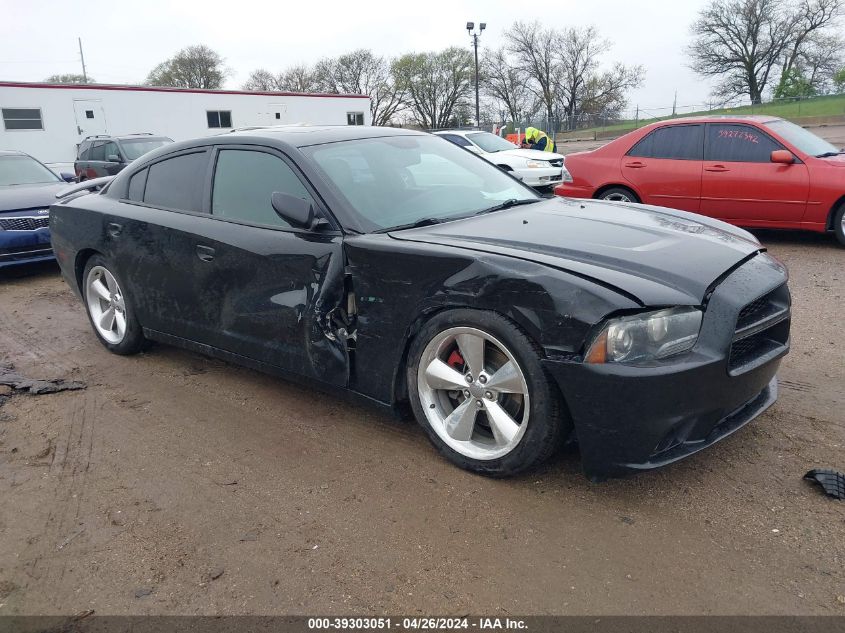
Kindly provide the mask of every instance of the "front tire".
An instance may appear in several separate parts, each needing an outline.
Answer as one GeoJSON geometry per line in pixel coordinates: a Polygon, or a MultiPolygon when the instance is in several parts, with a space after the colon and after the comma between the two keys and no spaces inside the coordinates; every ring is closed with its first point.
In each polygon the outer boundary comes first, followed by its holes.
{"type": "Polygon", "coordinates": [[[446,458],[461,468],[494,477],[510,476],[537,466],[548,459],[561,446],[569,424],[563,414],[559,392],[541,366],[537,346],[510,321],[492,312],[461,309],[439,313],[427,323],[412,343],[408,361],[407,379],[411,405],[416,417],[431,441],[446,458]]]}
{"type": "Polygon", "coordinates": [[[94,255],[87,261],[82,278],[82,291],[89,320],[95,333],[102,344],[113,353],[123,355],[135,354],[145,347],[146,341],[130,300],[124,292],[125,285],[121,281],[114,267],[102,255],[94,255]]]}
{"type": "Polygon", "coordinates": [[[834,219],[833,226],[836,238],[842,246],[845,246],[845,203],[842,203],[834,215],[834,219]]]}

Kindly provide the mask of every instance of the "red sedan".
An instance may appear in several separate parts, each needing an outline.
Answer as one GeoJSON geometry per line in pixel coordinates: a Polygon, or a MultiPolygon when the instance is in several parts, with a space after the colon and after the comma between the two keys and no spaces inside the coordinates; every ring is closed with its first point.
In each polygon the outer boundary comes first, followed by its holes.
{"type": "Polygon", "coordinates": [[[677,119],[655,123],[619,138],[596,150],[566,155],[565,164],[573,179],[556,187],[555,194],[563,196],[645,203],[700,213],[740,226],[797,229],[821,232],[834,231],[839,241],[845,244],[845,153],[802,127],[782,119],[762,116],[730,117],[715,116],[677,119]]]}

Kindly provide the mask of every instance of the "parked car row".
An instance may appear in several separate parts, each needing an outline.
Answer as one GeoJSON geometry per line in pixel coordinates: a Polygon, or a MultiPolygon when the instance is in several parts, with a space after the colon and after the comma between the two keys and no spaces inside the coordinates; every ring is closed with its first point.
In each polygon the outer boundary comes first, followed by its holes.
{"type": "Polygon", "coordinates": [[[619,138],[594,151],[567,155],[566,163],[573,180],[558,185],[554,190],[557,195],[578,198],[594,198],[624,202],[639,202],[695,212],[740,226],[834,232],[839,241],[845,246],[845,153],[806,129],[784,119],[762,116],[725,117],[716,116],[678,119],[653,124],[619,138]]]}
{"type": "Polygon", "coordinates": [[[34,157],[19,151],[0,151],[0,268],[53,259],[48,223],[50,205],[56,202],[56,195],[68,182],[81,181],[117,174],[134,160],[150,151],[173,141],[166,137],[145,133],[120,136],[94,136],[85,138],[79,145],[73,173],[55,173],[34,157]]]}

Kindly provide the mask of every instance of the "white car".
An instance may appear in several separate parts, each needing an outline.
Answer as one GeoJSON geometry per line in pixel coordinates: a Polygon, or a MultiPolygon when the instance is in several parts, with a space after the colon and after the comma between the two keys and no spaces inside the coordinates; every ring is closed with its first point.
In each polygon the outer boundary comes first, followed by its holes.
{"type": "Polygon", "coordinates": [[[564,156],[555,153],[521,148],[505,139],[486,131],[445,130],[434,133],[480,156],[503,169],[512,172],[526,184],[533,187],[542,187],[553,186],[562,182],[572,182],[572,178],[564,164],[564,156]]]}

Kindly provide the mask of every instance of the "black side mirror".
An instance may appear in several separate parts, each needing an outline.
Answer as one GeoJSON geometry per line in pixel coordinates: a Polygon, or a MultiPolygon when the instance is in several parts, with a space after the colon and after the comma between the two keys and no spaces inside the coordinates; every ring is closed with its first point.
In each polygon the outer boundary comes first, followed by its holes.
{"type": "Polygon", "coordinates": [[[273,192],[271,198],[271,204],[276,213],[295,227],[313,230],[325,222],[322,219],[317,217],[312,202],[292,195],[280,192],[273,192]]]}
{"type": "Polygon", "coordinates": [[[67,172],[61,172],[60,176],[65,182],[70,183],[76,182],[76,178],[75,174],[67,172]]]}

